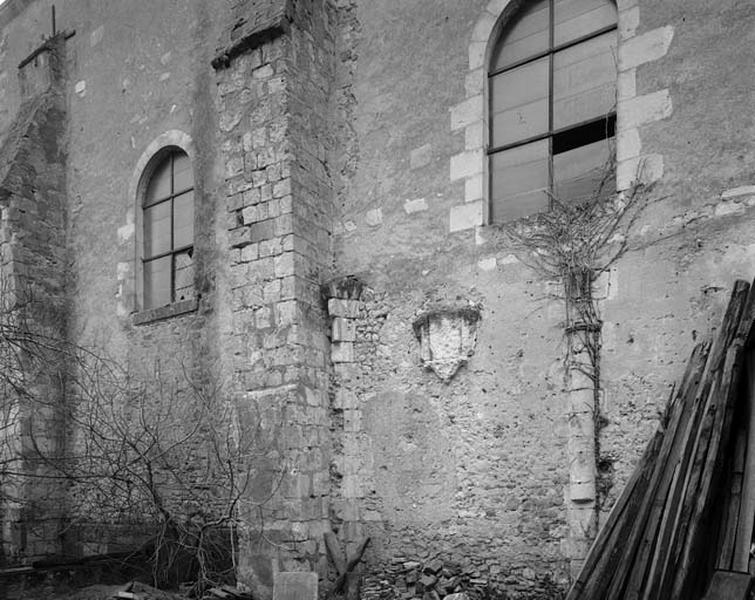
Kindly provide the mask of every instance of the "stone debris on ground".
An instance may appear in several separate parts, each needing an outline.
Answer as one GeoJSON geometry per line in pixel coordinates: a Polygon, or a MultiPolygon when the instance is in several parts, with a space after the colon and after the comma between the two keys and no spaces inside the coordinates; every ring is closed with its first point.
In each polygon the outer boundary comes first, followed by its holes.
{"type": "Polygon", "coordinates": [[[467,592],[480,584],[474,576],[474,571],[452,562],[444,562],[437,558],[422,562],[413,560],[394,560],[386,577],[366,577],[362,586],[361,600],[379,600],[385,597],[385,589],[393,587],[398,593],[397,598],[406,599],[422,598],[424,600],[473,600],[467,592]]]}
{"type": "MultiPolygon", "coordinates": [[[[109,598],[113,600],[186,600],[187,595],[164,591],[136,581],[132,581],[116,590],[109,598]]],[[[211,588],[203,594],[202,600],[253,600],[253,596],[249,593],[227,585],[211,588]]]]}

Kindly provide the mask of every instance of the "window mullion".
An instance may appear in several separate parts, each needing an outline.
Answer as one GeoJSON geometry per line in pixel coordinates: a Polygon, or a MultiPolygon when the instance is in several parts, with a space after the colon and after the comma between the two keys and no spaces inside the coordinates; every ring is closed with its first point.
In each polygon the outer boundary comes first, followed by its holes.
{"type": "Polygon", "coordinates": [[[171,154],[171,161],[170,186],[171,191],[170,206],[170,246],[172,254],[171,257],[171,289],[170,293],[171,297],[171,302],[175,302],[175,271],[176,265],[175,242],[174,230],[175,216],[175,197],[174,193],[175,189],[175,178],[174,174],[175,154],[171,154]]]}
{"type": "Polygon", "coordinates": [[[549,5],[549,45],[550,53],[548,56],[548,128],[549,132],[548,141],[548,191],[551,195],[549,198],[549,204],[552,209],[554,188],[553,175],[553,125],[554,75],[554,57],[555,25],[554,6],[555,0],[550,0],[549,5]]]}

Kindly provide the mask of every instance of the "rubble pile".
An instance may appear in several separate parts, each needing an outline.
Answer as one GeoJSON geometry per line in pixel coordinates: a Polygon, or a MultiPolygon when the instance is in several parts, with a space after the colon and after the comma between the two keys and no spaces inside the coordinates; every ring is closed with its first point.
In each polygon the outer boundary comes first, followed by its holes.
{"type": "Polygon", "coordinates": [[[391,588],[399,594],[395,597],[405,599],[421,598],[425,600],[471,600],[475,595],[467,595],[467,591],[485,587],[488,580],[474,577],[474,567],[466,568],[457,563],[443,561],[438,558],[421,562],[413,560],[396,560],[388,566],[382,577],[367,577],[363,583],[361,596],[363,600],[378,600],[383,598],[386,590],[391,588]]]}

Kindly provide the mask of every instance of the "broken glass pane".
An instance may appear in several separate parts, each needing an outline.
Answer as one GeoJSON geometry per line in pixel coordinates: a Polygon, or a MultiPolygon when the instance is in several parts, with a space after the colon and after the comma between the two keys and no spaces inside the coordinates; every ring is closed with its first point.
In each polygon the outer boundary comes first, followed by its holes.
{"type": "Polygon", "coordinates": [[[192,249],[174,254],[175,280],[175,288],[174,301],[180,301],[190,299],[194,297],[194,265],[192,257],[192,249]]]}
{"type": "MultiPolygon", "coordinates": [[[[583,202],[592,199],[599,189],[601,180],[611,170],[611,147],[610,140],[600,140],[553,156],[554,196],[562,202],[583,202]]],[[[612,183],[608,187],[613,188],[616,186],[612,183]]],[[[606,192],[614,191],[606,189],[606,192]]]]}

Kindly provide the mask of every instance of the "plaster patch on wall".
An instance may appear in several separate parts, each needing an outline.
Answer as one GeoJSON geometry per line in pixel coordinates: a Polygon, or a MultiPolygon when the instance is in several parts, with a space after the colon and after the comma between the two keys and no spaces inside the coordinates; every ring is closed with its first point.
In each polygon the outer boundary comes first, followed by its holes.
{"type": "Polygon", "coordinates": [[[427,210],[428,207],[425,198],[417,198],[419,199],[407,200],[404,203],[404,209],[407,214],[411,214],[427,210]]]}
{"type": "Polygon", "coordinates": [[[495,256],[491,257],[488,257],[480,259],[477,264],[479,269],[482,271],[492,271],[496,269],[497,265],[497,260],[495,256]]]}
{"type": "Polygon", "coordinates": [[[90,35],[90,47],[94,48],[99,44],[103,37],[104,30],[104,26],[101,25],[92,31],[90,35]]]}
{"type": "Polygon", "coordinates": [[[133,237],[135,231],[135,227],[133,221],[118,228],[117,230],[119,242],[122,243],[127,241],[133,237]]]}
{"type": "Polygon", "coordinates": [[[382,210],[381,208],[377,208],[368,211],[365,216],[365,221],[368,226],[372,227],[376,227],[382,224],[383,220],[382,210]]]}

